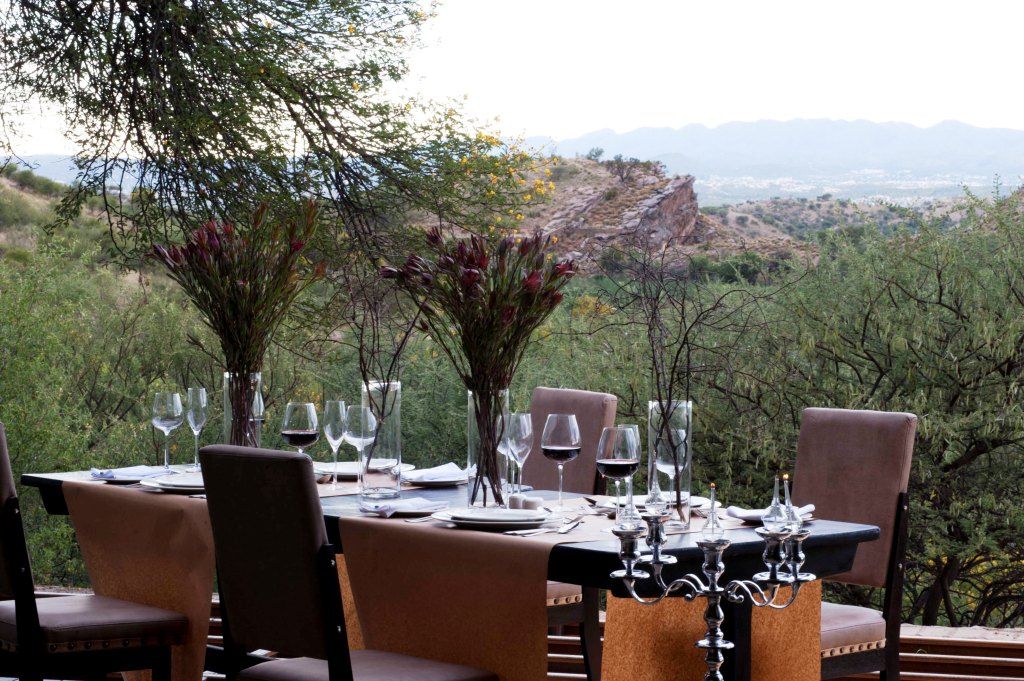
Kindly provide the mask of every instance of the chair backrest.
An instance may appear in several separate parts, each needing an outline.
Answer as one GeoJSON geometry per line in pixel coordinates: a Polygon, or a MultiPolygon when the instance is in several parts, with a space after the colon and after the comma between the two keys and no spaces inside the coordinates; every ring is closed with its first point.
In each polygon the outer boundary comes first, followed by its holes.
{"type": "Polygon", "coordinates": [[[897,521],[898,499],[908,488],[917,418],[911,413],[815,408],[803,410],[794,476],[794,499],[797,504],[816,504],[815,516],[827,519],[875,525],[882,529],[879,540],[859,546],[852,571],[832,578],[837,581],[885,588],[891,560],[903,560],[892,552],[898,532],[897,521]]]}
{"type": "MultiPolygon", "coordinates": [[[[17,503],[17,495],[8,450],[4,425],[0,422],[0,510],[5,516],[5,525],[8,519],[7,514],[13,515],[9,509],[17,503]]],[[[18,548],[10,545],[9,532],[4,532],[0,539],[0,599],[10,599],[14,597],[13,576],[17,567],[11,563],[18,548]]]]}
{"type": "Polygon", "coordinates": [[[346,652],[345,632],[327,632],[328,623],[341,611],[341,601],[323,578],[322,554],[328,542],[311,460],[305,454],[223,445],[204,446],[200,455],[218,567],[218,586],[231,645],[240,650],[270,649],[289,657],[330,658],[328,641],[338,637],[346,652]]]}
{"type": "Polygon", "coordinates": [[[530,410],[534,438],[531,452],[524,466],[523,477],[524,483],[531,485],[536,489],[557,489],[558,475],[556,464],[544,457],[541,452],[541,436],[548,415],[554,413],[575,414],[579,425],[582,447],[578,459],[565,467],[563,489],[568,492],[591,494],[597,492],[598,476],[596,465],[597,446],[603,428],[614,425],[618,398],[610,394],[577,390],[539,387],[533,391],[530,410]]]}
{"type": "Polygon", "coordinates": [[[42,641],[34,593],[34,585],[29,557],[25,541],[23,524],[8,449],[4,424],[0,422],[0,600],[15,600],[16,616],[19,650],[40,652],[42,641]]]}

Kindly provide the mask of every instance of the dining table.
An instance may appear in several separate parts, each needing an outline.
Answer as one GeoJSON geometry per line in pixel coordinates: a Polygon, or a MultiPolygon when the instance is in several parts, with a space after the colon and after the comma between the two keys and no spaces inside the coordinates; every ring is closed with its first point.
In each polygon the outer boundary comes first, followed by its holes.
{"type": "MultiPolygon", "coordinates": [[[[343,559],[348,543],[353,554],[359,537],[360,559],[367,554],[364,538],[379,532],[401,556],[397,542],[429,532],[430,541],[452,537],[455,543],[445,544],[447,565],[458,565],[461,552],[484,542],[495,548],[526,546],[524,538],[476,530],[450,529],[442,522],[412,523],[404,519],[363,518],[357,494],[325,494],[320,498],[329,539],[343,559]]],[[[580,586],[585,598],[596,600],[601,589],[624,601],[628,595],[621,581],[610,577],[610,573],[621,568],[618,540],[609,532],[586,532],[576,541],[572,532],[546,544],[546,580],[580,586]]],[[[812,535],[803,543],[807,559],[803,569],[823,578],[844,573],[852,567],[859,545],[879,538],[879,527],[822,518],[808,525],[812,535]]],[[[38,491],[46,511],[52,515],[69,515],[69,491],[105,487],[117,487],[117,494],[140,508],[159,497],[187,507],[204,501],[201,494],[179,495],[109,484],[94,479],[88,471],[23,473],[21,483],[38,491]]],[[[751,653],[753,640],[757,638],[756,617],[749,605],[724,603],[726,636],[737,645],[728,653],[721,673],[730,681],[758,681],[759,677],[751,653]]],[[[725,570],[721,580],[746,579],[765,568],[761,557],[765,544],[752,526],[730,527],[725,536],[732,542],[725,555],[725,570]]],[[[701,534],[693,531],[669,536],[662,552],[675,558],[677,563],[665,567],[664,576],[669,580],[687,573],[699,573],[705,555],[697,544],[701,534]]],[[[451,504],[452,508],[467,505],[466,485],[438,488],[412,488],[402,494],[451,504]]],[[[401,579],[418,571],[408,555],[402,555],[402,562],[390,579],[401,579]]],[[[216,672],[217,647],[207,648],[205,667],[216,672]]],[[[557,491],[533,490],[530,494],[544,498],[550,505],[557,496],[557,491]]],[[[566,493],[565,497],[583,508],[590,506],[578,495],[566,493]]],[[[373,616],[377,609],[361,605],[359,616],[373,616]]],[[[820,589],[797,598],[820,599],[820,589]]],[[[89,554],[82,551],[94,582],[89,554]]],[[[421,590],[412,589],[408,593],[418,598],[421,590]]],[[[75,522],[81,544],[83,529],[75,522]]],[[[121,516],[130,523],[130,512],[121,516]]],[[[501,674],[502,678],[526,678],[501,674]]],[[[452,590],[453,581],[443,587],[452,590]]],[[[504,594],[504,598],[515,598],[514,594],[504,594]]],[[[379,546],[375,552],[390,550],[379,546]]]]}

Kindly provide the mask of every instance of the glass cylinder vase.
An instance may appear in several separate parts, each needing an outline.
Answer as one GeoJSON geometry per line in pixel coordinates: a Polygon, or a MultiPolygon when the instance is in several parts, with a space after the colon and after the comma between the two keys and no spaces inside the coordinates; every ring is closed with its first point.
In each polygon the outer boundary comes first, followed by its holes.
{"type": "Polygon", "coordinates": [[[673,510],[676,518],[673,524],[680,525],[685,529],[689,529],[691,517],[690,501],[692,478],[692,401],[674,401],[668,402],[650,401],[648,408],[648,472],[649,478],[647,508],[668,508],[673,510]]]}
{"type": "Polygon", "coordinates": [[[361,406],[370,409],[377,421],[377,427],[374,442],[364,449],[362,465],[365,483],[360,495],[374,500],[400,497],[402,477],[401,472],[401,381],[373,381],[362,386],[361,395],[361,406]]]}
{"type": "Polygon", "coordinates": [[[508,388],[491,395],[475,394],[472,390],[467,390],[467,456],[468,506],[506,506],[506,489],[508,474],[508,459],[500,448],[510,413],[508,388]]]}
{"type": "Polygon", "coordinates": [[[261,392],[262,382],[261,372],[233,372],[225,371],[223,375],[223,439],[225,443],[239,446],[260,447],[262,426],[265,419],[264,403],[261,392]]]}

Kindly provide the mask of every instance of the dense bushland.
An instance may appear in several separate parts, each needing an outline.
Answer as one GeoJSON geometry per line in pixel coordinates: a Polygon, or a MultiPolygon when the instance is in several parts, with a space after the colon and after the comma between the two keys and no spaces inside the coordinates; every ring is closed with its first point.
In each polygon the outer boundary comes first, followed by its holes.
{"type": "MultiPolygon", "coordinates": [[[[973,213],[959,229],[915,225],[915,232],[865,230],[827,233],[817,264],[771,274],[780,291],[758,310],[767,323],[739,338],[709,339],[736,347],[729,365],[696,377],[695,485],[717,481],[726,499],[739,503],[763,503],[773,471],[791,466],[802,407],[816,405],[912,411],[921,417],[912,481],[913,509],[906,616],[918,622],[1021,626],[1024,513],[1017,506],[1024,482],[1021,462],[1024,415],[1018,396],[1024,365],[1024,218],[1014,198],[983,202],[968,198],[973,213]]],[[[43,237],[38,248],[0,258],[0,418],[7,426],[15,473],[158,461],[159,441],[148,424],[151,394],[161,386],[206,385],[216,410],[202,441],[219,441],[220,362],[187,342],[188,336],[209,340],[207,332],[172,284],[156,275],[118,272],[101,264],[95,247],[43,237]]],[[[620,420],[642,422],[649,394],[642,330],[629,325],[605,300],[609,281],[596,277],[574,282],[561,309],[539,333],[542,338],[528,356],[513,386],[513,408],[526,409],[531,388],[539,384],[610,391],[620,396],[620,420]]],[[[402,376],[404,449],[406,460],[421,465],[465,458],[466,396],[446,359],[424,338],[409,346],[402,376]]],[[[314,354],[306,325],[284,326],[263,371],[270,419],[264,442],[277,444],[274,427],[288,398],[357,400],[359,380],[352,349],[339,345],[314,354]]],[[[87,581],[66,519],[46,517],[33,490],[24,493],[31,547],[39,583],[81,584],[87,581]]],[[[701,272],[721,286],[763,286],[757,276],[728,277],[706,265],[701,272]]],[[[184,427],[174,435],[174,456],[183,463],[191,457],[192,435],[184,427]]],[[[833,596],[862,603],[874,594],[844,589],[833,596]]]]}

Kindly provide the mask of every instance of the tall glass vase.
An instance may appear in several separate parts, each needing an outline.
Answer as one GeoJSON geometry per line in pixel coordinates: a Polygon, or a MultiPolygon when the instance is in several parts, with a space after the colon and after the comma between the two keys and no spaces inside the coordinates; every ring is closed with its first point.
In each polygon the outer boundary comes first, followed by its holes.
{"type": "Polygon", "coordinates": [[[649,478],[647,508],[671,508],[676,517],[672,524],[689,530],[691,515],[690,501],[692,478],[692,401],[659,402],[650,400],[648,410],[648,470],[649,478]]]}
{"type": "Polygon", "coordinates": [[[378,422],[374,442],[364,450],[361,465],[366,467],[363,474],[376,472],[380,473],[371,477],[372,482],[363,488],[361,494],[365,497],[376,499],[396,498],[400,496],[401,484],[401,381],[373,381],[362,386],[361,407],[369,407],[378,422]]]}
{"type": "Polygon", "coordinates": [[[225,371],[223,375],[223,439],[226,444],[255,447],[260,447],[262,425],[265,418],[264,402],[261,394],[262,378],[261,372],[231,372],[225,371]]]}
{"type": "Polygon", "coordinates": [[[508,475],[508,457],[500,450],[500,444],[504,436],[510,414],[508,389],[503,389],[494,394],[474,394],[474,390],[467,391],[467,456],[468,506],[505,506],[506,486],[508,475]]]}

